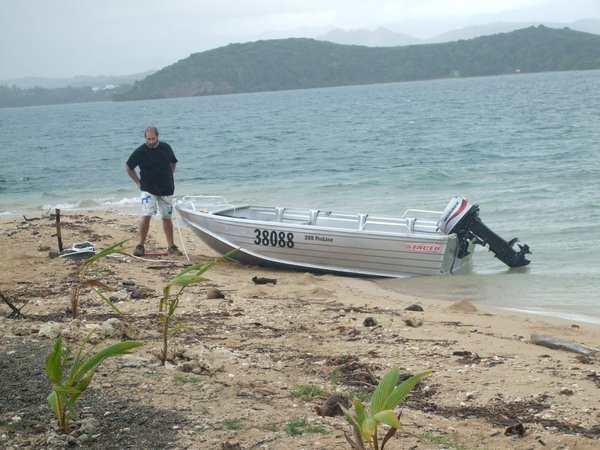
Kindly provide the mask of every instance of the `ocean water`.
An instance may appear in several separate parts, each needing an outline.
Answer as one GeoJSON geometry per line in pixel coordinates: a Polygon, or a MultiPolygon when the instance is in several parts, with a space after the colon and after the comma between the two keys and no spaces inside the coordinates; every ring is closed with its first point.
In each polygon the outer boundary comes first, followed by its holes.
{"type": "Polygon", "coordinates": [[[118,103],[113,102],[6,109],[0,109],[0,218],[24,214],[40,215],[56,207],[64,209],[119,207],[132,209],[137,202],[137,190],[123,169],[130,152],[143,142],[143,129],[149,124],[158,125],[162,139],[172,145],[179,160],[176,176],[176,195],[196,194],[221,195],[230,201],[402,215],[406,208],[441,210],[455,194],[479,204],[482,222],[507,240],[517,236],[533,250],[529,267],[510,270],[480,246],[476,251],[472,268],[467,274],[383,281],[385,286],[408,294],[452,301],[466,297],[474,303],[600,323],[600,93],[600,70],[401,83],[118,103]]]}

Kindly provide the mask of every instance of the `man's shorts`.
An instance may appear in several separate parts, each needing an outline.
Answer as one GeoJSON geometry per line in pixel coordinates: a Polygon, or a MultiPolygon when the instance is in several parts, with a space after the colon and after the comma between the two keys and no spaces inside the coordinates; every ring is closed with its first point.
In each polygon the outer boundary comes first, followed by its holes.
{"type": "Polygon", "coordinates": [[[157,196],[143,191],[141,192],[142,212],[142,216],[151,216],[156,215],[163,219],[171,219],[173,210],[173,196],[157,196]]]}

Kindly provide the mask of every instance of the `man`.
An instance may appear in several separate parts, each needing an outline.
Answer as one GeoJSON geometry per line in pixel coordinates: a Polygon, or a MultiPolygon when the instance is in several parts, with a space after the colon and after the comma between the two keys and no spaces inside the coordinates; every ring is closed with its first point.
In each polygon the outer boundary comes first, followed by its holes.
{"type": "Polygon", "coordinates": [[[132,153],[126,163],[126,171],[141,191],[142,211],[142,216],[139,228],[139,240],[133,254],[137,256],[143,256],[145,252],[144,244],[149,230],[151,216],[156,215],[162,219],[162,224],[168,246],[168,256],[181,256],[182,254],[174,243],[172,219],[172,196],[174,192],[174,179],[173,174],[176,168],[177,160],[170,145],[159,141],[159,133],[156,127],[150,126],[145,129],[145,142],[132,153]],[[140,170],[139,178],[135,170],[137,166],[140,170]]]}

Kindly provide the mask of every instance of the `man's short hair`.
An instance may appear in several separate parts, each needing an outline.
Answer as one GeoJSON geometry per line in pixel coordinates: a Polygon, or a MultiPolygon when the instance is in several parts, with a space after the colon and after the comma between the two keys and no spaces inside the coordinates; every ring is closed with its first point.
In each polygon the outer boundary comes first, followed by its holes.
{"type": "Polygon", "coordinates": [[[158,137],[159,135],[159,134],[158,130],[156,126],[148,126],[145,130],[144,135],[145,137],[148,132],[152,132],[154,135],[158,137]]]}

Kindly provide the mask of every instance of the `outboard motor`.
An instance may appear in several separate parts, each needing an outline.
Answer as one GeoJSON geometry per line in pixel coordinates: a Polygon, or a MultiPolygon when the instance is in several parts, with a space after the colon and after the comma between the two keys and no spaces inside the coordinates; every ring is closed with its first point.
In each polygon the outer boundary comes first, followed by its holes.
{"type": "Polygon", "coordinates": [[[487,227],[479,218],[479,208],[477,204],[472,204],[462,197],[453,197],[442,214],[438,222],[438,226],[441,231],[446,234],[456,233],[459,238],[459,257],[463,257],[467,255],[468,242],[473,240],[478,244],[485,246],[489,246],[490,251],[494,252],[496,257],[510,267],[519,267],[528,265],[530,262],[524,255],[531,253],[527,245],[518,245],[519,251],[513,248],[514,244],[518,242],[517,237],[507,242],[500,237],[487,227]]]}

